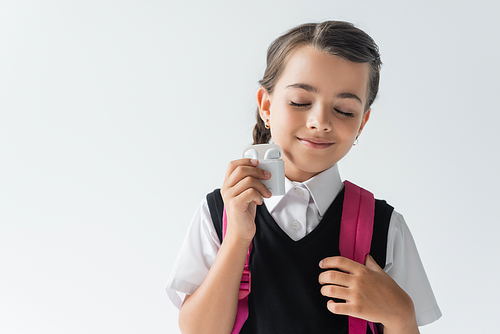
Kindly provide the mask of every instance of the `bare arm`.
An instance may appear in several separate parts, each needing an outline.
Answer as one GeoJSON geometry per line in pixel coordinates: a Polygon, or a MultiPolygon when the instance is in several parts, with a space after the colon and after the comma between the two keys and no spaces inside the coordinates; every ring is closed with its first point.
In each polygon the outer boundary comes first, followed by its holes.
{"type": "Polygon", "coordinates": [[[179,315],[179,325],[182,333],[230,333],[233,327],[235,319],[238,300],[238,292],[242,273],[248,248],[237,242],[230,242],[226,239],[222,245],[216,258],[206,278],[200,287],[190,296],[186,296],[179,315]]]}
{"type": "Polygon", "coordinates": [[[227,216],[227,231],[223,242],[206,278],[197,290],[191,295],[186,296],[179,315],[179,325],[182,333],[188,334],[193,333],[197,334],[202,333],[230,333],[234,325],[236,314],[240,281],[248,249],[256,230],[255,221],[256,205],[262,204],[262,196],[269,197],[270,193],[259,179],[267,179],[271,176],[257,167],[258,161],[252,161],[248,159],[240,159],[230,163],[226,175],[221,191],[227,216]]]}

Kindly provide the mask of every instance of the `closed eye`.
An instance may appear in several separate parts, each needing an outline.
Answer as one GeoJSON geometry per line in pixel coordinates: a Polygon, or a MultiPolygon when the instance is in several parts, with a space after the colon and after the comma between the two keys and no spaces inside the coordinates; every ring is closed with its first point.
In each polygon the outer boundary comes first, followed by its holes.
{"type": "Polygon", "coordinates": [[[310,105],[310,103],[303,104],[292,102],[294,101],[290,101],[290,106],[295,107],[305,107],[310,105]]]}
{"type": "Polygon", "coordinates": [[[334,110],[341,115],[347,117],[354,117],[354,114],[352,113],[344,112],[340,110],[335,108],[334,110]]]}

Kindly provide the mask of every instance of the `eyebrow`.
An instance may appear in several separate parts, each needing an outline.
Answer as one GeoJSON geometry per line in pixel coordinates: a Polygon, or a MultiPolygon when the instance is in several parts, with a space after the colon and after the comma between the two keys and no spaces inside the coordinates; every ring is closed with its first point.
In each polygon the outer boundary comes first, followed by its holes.
{"type": "Polygon", "coordinates": [[[337,95],[338,98],[349,99],[354,99],[358,101],[359,103],[363,104],[362,100],[356,95],[352,93],[346,92],[345,93],[341,93],[337,95]]]}
{"type": "Polygon", "coordinates": [[[309,92],[319,93],[318,92],[318,90],[314,87],[310,85],[302,83],[295,83],[297,84],[292,84],[285,87],[288,88],[297,88],[305,90],[309,92]]]}
{"type": "MultiPolygon", "coordinates": [[[[305,90],[309,92],[318,93],[318,90],[314,87],[308,84],[300,83],[295,83],[297,84],[292,84],[285,87],[286,88],[297,88],[305,90]]],[[[353,99],[357,101],[362,104],[363,104],[362,100],[356,95],[352,93],[346,92],[342,93],[337,94],[337,98],[348,99],[353,99]]]]}

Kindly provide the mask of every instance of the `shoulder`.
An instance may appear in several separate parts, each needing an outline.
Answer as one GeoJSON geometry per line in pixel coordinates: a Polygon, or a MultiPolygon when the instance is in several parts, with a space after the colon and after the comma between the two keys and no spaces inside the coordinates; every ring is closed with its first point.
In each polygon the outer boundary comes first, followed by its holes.
{"type": "Polygon", "coordinates": [[[222,243],[223,235],[223,215],[224,205],[220,189],[215,189],[214,191],[208,194],[205,199],[210,215],[212,221],[212,225],[217,233],[218,238],[222,243]]]}
{"type": "Polygon", "coordinates": [[[178,293],[183,294],[192,294],[201,284],[205,278],[217,254],[220,245],[218,237],[213,225],[207,201],[205,197],[198,206],[193,216],[186,235],[167,283],[167,292],[169,297],[179,309],[183,300],[178,293]]]}
{"type": "Polygon", "coordinates": [[[394,247],[400,246],[404,249],[410,247],[416,249],[412,235],[408,226],[402,214],[395,210],[392,211],[389,228],[388,242],[388,246],[392,245],[394,249],[394,247]]]}
{"type": "Polygon", "coordinates": [[[418,252],[417,247],[409,228],[402,215],[398,212],[394,211],[391,217],[391,221],[389,231],[387,249],[387,265],[384,269],[413,300],[417,317],[418,326],[421,326],[433,322],[441,317],[441,312],[437,303],[418,252]]]}
{"type": "Polygon", "coordinates": [[[197,208],[194,215],[189,229],[188,234],[189,235],[197,237],[199,233],[201,239],[210,240],[214,239],[218,240],[217,234],[215,230],[211,213],[210,206],[208,202],[206,196],[200,203],[197,208]]]}
{"type": "Polygon", "coordinates": [[[383,219],[389,221],[391,218],[394,208],[384,200],[379,199],[375,199],[375,215],[380,217],[379,218],[379,219],[383,219]]]}

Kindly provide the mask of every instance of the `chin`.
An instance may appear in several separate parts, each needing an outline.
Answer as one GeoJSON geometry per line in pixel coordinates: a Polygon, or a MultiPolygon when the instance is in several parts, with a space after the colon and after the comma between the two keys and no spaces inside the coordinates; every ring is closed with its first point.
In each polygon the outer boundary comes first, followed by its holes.
{"type": "Polygon", "coordinates": [[[293,165],[292,169],[297,173],[301,173],[311,175],[308,177],[311,177],[320,173],[324,171],[333,166],[334,165],[317,165],[311,166],[311,164],[291,164],[293,165]]]}
{"type": "Polygon", "coordinates": [[[315,175],[320,173],[335,165],[334,159],[331,161],[325,161],[324,157],[313,157],[298,159],[293,159],[293,155],[290,160],[285,154],[285,174],[288,170],[293,173],[302,173],[306,174],[315,175]]]}

